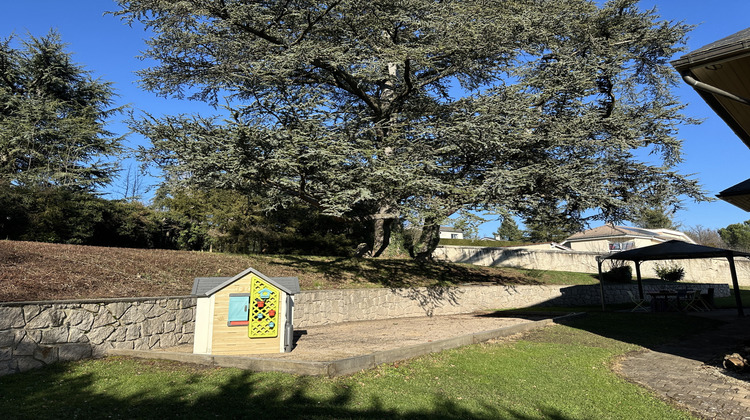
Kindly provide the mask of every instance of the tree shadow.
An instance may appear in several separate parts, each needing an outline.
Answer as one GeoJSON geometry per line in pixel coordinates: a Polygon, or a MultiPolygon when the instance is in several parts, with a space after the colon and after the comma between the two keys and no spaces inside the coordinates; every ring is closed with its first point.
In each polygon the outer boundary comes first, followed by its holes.
{"type": "Polygon", "coordinates": [[[750,381],[750,375],[736,374],[722,369],[721,362],[724,356],[744,348],[750,341],[750,317],[740,318],[735,315],[726,315],[710,317],[690,315],[683,313],[651,313],[609,312],[607,313],[593,313],[583,317],[560,319],[559,323],[619,341],[634,344],[651,350],[697,361],[707,365],[717,367],[721,373],[746,381],[750,381]]]}
{"type": "Polygon", "coordinates": [[[302,256],[285,256],[284,260],[275,260],[269,264],[285,266],[301,271],[310,271],[321,274],[329,281],[335,284],[366,283],[392,288],[398,288],[443,285],[476,284],[541,284],[540,282],[522,275],[501,270],[488,271],[484,269],[478,269],[474,267],[434,261],[430,262],[419,262],[414,260],[349,258],[319,259],[302,256]]]}
{"type": "MultiPolygon", "coordinates": [[[[0,378],[0,416],[5,419],[114,418],[162,419],[167,418],[199,418],[340,419],[474,419],[479,420],[502,419],[537,419],[538,415],[530,416],[488,400],[480,401],[471,408],[435,391],[430,409],[417,409],[406,407],[394,408],[392,398],[384,392],[366,397],[357,394],[350,382],[335,382],[329,392],[318,390],[321,380],[317,378],[288,376],[283,378],[284,384],[273,381],[281,377],[231,369],[216,369],[159,361],[138,361],[134,369],[118,369],[115,361],[96,362],[112,366],[100,366],[98,371],[82,372],[79,365],[75,374],[70,372],[70,364],[59,363],[40,370],[0,378]],[[171,379],[147,380],[157,374],[171,379]],[[114,372],[102,372],[110,369],[124,376],[113,378],[114,372]],[[141,373],[147,376],[145,381],[138,377],[141,373]],[[182,373],[173,377],[171,371],[182,373]]],[[[546,418],[564,420],[569,419],[553,407],[533,407],[546,418]]]]}

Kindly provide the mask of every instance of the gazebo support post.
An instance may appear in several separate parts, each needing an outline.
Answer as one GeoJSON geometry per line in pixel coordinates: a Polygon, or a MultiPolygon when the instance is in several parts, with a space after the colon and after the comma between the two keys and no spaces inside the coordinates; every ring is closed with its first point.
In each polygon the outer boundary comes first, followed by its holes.
{"type": "Polygon", "coordinates": [[[600,294],[601,298],[602,312],[605,312],[605,304],[604,293],[603,284],[602,265],[603,261],[601,257],[602,256],[596,256],[596,258],[598,266],[598,277],[600,284],[600,294]]]}
{"type": "Polygon", "coordinates": [[[644,298],[644,294],[641,275],[640,266],[640,265],[642,261],[634,261],[636,272],[637,281],[639,296],[642,301],[644,298]]]}
{"type": "Polygon", "coordinates": [[[744,311],[741,299],[740,292],[736,270],[733,255],[729,254],[727,257],[729,264],[730,272],[732,280],[735,297],[736,304],[739,317],[744,317],[744,311]]]}

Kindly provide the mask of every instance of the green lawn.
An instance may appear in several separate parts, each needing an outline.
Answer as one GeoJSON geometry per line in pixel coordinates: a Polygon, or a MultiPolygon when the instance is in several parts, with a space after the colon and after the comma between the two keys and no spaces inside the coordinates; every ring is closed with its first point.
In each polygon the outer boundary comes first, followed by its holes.
{"type": "Polygon", "coordinates": [[[0,418],[170,418],[178,416],[189,418],[252,418],[463,419],[690,419],[690,414],[670,406],[611,372],[610,367],[616,358],[628,352],[670,340],[697,329],[712,327],[713,321],[690,318],[677,314],[654,317],[642,314],[618,313],[597,313],[530,333],[518,340],[476,345],[426,356],[407,362],[384,366],[347,377],[333,379],[272,373],[256,373],[224,368],[208,368],[174,363],[113,358],[61,364],[22,374],[0,377],[0,418]]]}

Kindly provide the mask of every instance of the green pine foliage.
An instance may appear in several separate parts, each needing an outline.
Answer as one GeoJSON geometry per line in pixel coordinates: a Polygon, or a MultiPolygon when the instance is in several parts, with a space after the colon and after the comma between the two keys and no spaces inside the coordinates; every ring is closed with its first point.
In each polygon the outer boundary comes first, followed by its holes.
{"type": "MultiPolygon", "coordinates": [[[[681,161],[678,125],[695,122],[682,114],[683,107],[669,90],[679,81],[667,61],[682,48],[689,26],[661,20],[655,11],[639,11],[636,0],[612,0],[600,5],[587,0],[354,1],[320,2],[182,1],[118,0],[121,9],[114,13],[127,22],[140,22],[153,34],[144,55],[155,63],[140,73],[143,86],[159,95],[186,97],[226,108],[224,116],[144,116],[131,121],[132,129],[150,139],[153,145],[141,157],[160,165],[174,182],[265,198],[264,207],[275,208],[296,203],[337,218],[371,223],[374,255],[384,250],[393,221],[404,219],[422,228],[413,248],[415,257],[428,257],[436,245],[440,222],[458,211],[489,209],[511,213],[544,226],[566,220],[564,228],[581,225],[585,219],[628,220],[654,190],[701,200],[705,196],[696,182],[672,169],[681,161]],[[642,153],[651,153],[651,164],[636,158],[642,153]]],[[[545,232],[543,240],[555,239],[561,232],[545,232]]]]}
{"type": "Polygon", "coordinates": [[[58,35],[53,31],[41,38],[30,36],[18,44],[13,36],[0,41],[0,187],[11,185],[73,188],[89,190],[109,183],[117,164],[105,161],[120,152],[120,139],[106,129],[107,119],[122,110],[112,105],[115,95],[111,84],[92,78],[91,73],[73,62],[71,55],[58,35]]]}
{"type": "Polygon", "coordinates": [[[743,251],[750,251],[750,220],[744,221],[746,222],[731,224],[718,230],[718,234],[727,246],[733,249],[743,251]]]}

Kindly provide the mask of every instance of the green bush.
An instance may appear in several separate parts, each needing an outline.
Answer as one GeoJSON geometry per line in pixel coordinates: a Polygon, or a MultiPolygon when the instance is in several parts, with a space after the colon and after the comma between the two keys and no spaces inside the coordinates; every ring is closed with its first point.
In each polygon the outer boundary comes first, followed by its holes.
{"type": "Polygon", "coordinates": [[[602,281],[617,283],[626,283],[632,281],[632,268],[628,265],[623,265],[614,267],[610,270],[602,274],[602,281]]]}
{"type": "Polygon", "coordinates": [[[676,265],[661,265],[657,263],[654,270],[659,278],[664,281],[675,282],[679,281],[684,278],[685,273],[683,267],[676,265]]]}

